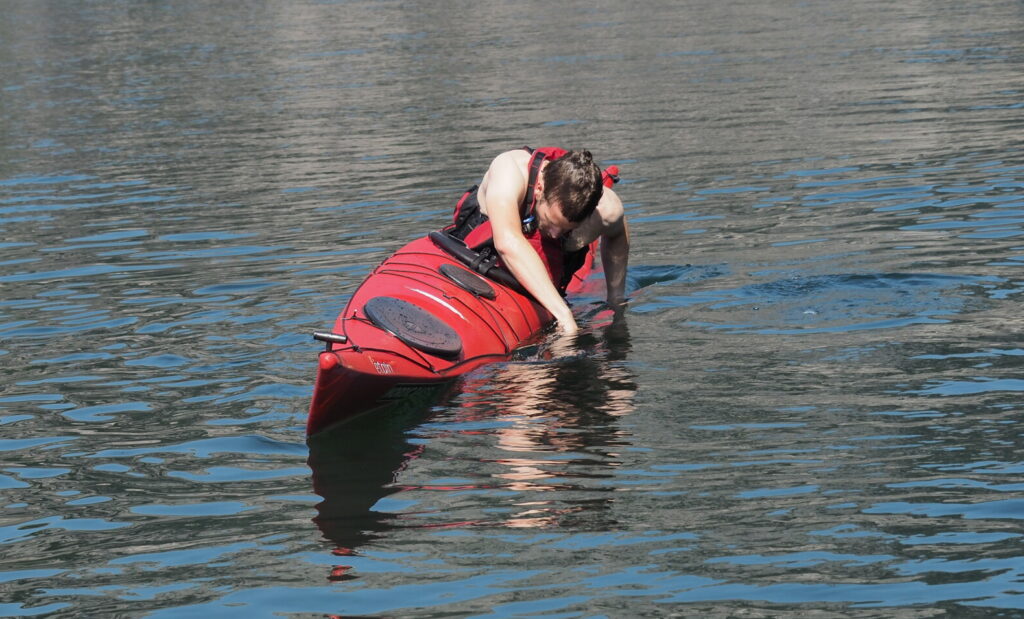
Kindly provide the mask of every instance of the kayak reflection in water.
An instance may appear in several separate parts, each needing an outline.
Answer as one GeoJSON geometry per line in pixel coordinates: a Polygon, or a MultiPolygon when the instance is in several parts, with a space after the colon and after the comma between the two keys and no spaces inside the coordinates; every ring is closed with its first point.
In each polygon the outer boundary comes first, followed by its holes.
{"type": "Polygon", "coordinates": [[[563,297],[564,290],[591,243],[599,239],[607,289],[607,302],[615,309],[625,304],[625,281],[629,249],[629,235],[622,202],[610,186],[616,179],[617,168],[612,167],[602,173],[589,151],[567,151],[557,148],[525,148],[503,152],[493,160],[479,185],[468,190],[456,206],[455,222],[448,230],[449,234],[465,241],[470,248],[493,245],[503,265],[529,293],[554,316],[562,333],[571,334],[579,330],[574,317],[563,297]]]}
{"type": "MultiPolygon", "coordinates": [[[[571,526],[577,518],[592,524],[610,509],[611,492],[592,480],[611,477],[610,467],[619,466],[619,455],[632,440],[617,420],[633,411],[636,385],[627,365],[621,363],[629,351],[629,336],[623,316],[607,311],[587,322],[599,330],[580,334],[575,348],[567,358],[551,346],[531,358],[493,366],[466,379],[463,384],[446,388],[459,393],[448,408],[410,407],[384,414],[361,417],[339,430],[325,432],[311,439],[309,460],[315,492],[322,497],[314,520],[342,564],[347,556],[361,554],[359,549],[397,529],[476,526],[527,527],[571,526]],[[465,489],[509,491],[501,508],[449,510],[445,503],[465,489]],[[462,455],[441,458],[447,474],[468,479],[470,483],[456,490],[416,479],[435,480],[439,456],[428,457],[432,449],[456,450],[462,455]],[[413,464],[426,452],[422,466],[413,464]],[[459,435],[458,441],[436,440],[459,435]]],[[[359,576],[345,564],[332,569],[331,580],[342,580],[359,576]]]]}

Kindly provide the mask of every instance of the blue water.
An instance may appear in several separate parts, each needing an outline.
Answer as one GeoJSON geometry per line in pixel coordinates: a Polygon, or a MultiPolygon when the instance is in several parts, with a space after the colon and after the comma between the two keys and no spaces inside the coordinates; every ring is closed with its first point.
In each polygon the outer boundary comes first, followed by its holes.
{"type": "Polygon", "coordinates": [[[7,3],[0,24],[0,424],[0,616],[524,616],[981,617],[1022,615],[1024,469],[1019,424],[1023,387],[1017,304],[1024,289],[1023,12],[1015,2],[953,3],[559,3],[454,2],[149,3],[76,1],[62,4],[7,3]],[[401,243],[443,224],[457,198],[499,151],[525,144],[589,147],[603,164],[618,164],[633,239],[627,312],[615,320],[588,294],[573,300],[584,332],[569,346],[553,337],[468,377],[430,403],[353,424],[307,445],[303,431],[319,347],[308,334],[328,326],[362,277],[401,243]]]}

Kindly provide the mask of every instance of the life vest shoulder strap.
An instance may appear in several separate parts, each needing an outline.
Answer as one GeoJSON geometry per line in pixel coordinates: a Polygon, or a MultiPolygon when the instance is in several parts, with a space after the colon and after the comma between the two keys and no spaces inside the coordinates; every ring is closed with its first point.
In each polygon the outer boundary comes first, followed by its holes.
{"type": "Polygon", "coordinates": [[[539,149],[535,150],[528,147],[523,148],[532,154],[527,167],[528,171],[526,192],[523,202],[520,206],[520,212],[524,219],[531,217],[533,214],[536,201],[535,186],[540,169],[545,159],[547,158],[545,153],[539,149]]]}

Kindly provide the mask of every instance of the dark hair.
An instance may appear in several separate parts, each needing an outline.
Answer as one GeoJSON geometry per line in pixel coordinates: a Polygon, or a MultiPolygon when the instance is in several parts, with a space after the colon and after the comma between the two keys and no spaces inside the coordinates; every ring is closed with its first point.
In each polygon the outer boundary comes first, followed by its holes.
{"type": "Polygon", "coordinates": [[[543,171],[544,185],[544,198],[550,202],[557,200],[561,207],[562,214],[571,222],[578,223],[587,218],[595,209],[603,193],[602,175],[599,167],[595,164],[591,153],[587,150],[579,151],[574,150],[557,159],[550,161],[543,171]]]}

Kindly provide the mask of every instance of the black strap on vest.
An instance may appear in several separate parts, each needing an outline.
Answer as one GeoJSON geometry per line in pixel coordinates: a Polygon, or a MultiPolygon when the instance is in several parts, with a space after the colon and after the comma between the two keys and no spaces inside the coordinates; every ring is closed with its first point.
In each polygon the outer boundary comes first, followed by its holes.
{"type": "Polygon", "coordinates": [[[532,154],[528,169],[528,174],[527,191],[524,200],[523,206],[525,206],[524,214],[524,218],[533,215],[536,201],[535,190],[536,181],[541,167],[546,157],[543,152],[538,152],[528,147],[522,147],[532,154]]]}
{"type": "Polygon", "coordinates": [[[527,189],[523,204],[519,206],[522,219],[522,230],[524,235],[528,236],[536,231],[538,224],[535,212],[536,197],[535,192],[535,185],[541,167],[546,158],[545,153],[536,151],[528,146],[524,146],[523,149],[532,154],[528,168],[528,176],[527,189]]]}

